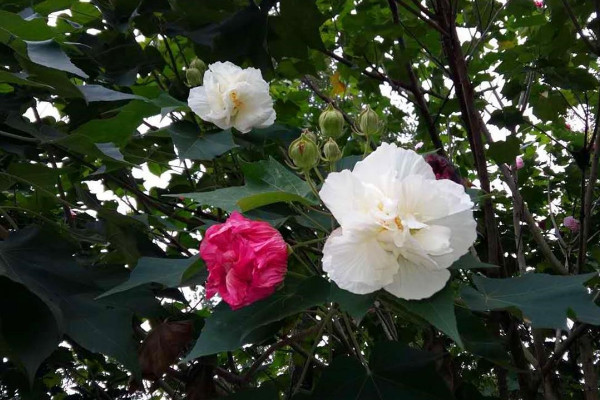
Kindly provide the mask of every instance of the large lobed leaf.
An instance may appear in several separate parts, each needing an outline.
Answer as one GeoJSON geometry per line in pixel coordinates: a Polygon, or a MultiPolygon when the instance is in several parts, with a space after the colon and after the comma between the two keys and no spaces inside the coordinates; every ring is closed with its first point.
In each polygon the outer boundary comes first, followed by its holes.
{"type": "Polygon", "coordinates": [[[247,183],[243,186],[230,187],[208,192],[188,193],[177,194],[170,196],[189,198],[200,204],[215,206],[227,211],[239,210],[248,211],[263,206],[279,202],[298,202],[306,204],[316,204],[309,185],[274,159],[269,157],[269,160],[259,161],[241,166],[247,183]]]}
{"type": "Polygon", "coordinates": [[[600,325],[600,308],[594,302],[593,297],[583,284],[598,274],[595,273],[575,276],[560,276],[530,273],[523,276],[505,279],[495,279],[478,276],[473,278],[477,290],[470,287],[464,287],[461,294],[462,298],[470,309],[476,311],[484,311],[516,308],[522,312],[524,319],[530,322],[534,328],[566,329],[567,316],[594,325],[600,325]]]}

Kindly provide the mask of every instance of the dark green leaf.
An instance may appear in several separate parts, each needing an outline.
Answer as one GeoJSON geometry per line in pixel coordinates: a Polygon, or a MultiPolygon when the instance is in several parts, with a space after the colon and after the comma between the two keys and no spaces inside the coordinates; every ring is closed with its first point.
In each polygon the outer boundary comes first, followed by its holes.
{"type": "Polygon", "coordinates": [[[0,353],[14,358],[22,363],[28,374],[30,381],[32,381],[39,366],[56,348],[62,335],[51,311],[42,300],[28,290],[22,285],[15,283],[8,279],[0,277],[0,353]]]}
{"type": "Polygon", "coordinates": [[[423,400],[452,400],[453,396],[442,379],[436,373],[433,364],[435,357],[431,354],[410,348],[398,342],[377,343],[372,352],[369,363],[369,372],[364,368],[357,359],[344,356],[336,359],[323,373],[312,396],[316,400],[324,399],[333,400],[377,400],[400,399],[423,400]]]}
{"type": "Polygon", "coordinates": [[[411,312],[421,317],[446,334],[456,342],[459,346],[464,347],[458,331],[455,313],[454,298],[451,285],[446,285],[446,287],[428,299],[407,301],[399,299],[398,302],[411,312]]]}
{"type": "Polygon", "coordinates": [[[187,357],[188,360],[202,356],[240,348],[243,344],[248,344],[247,339],[251,334],[259,328],[310,307],[323,304],[327,301],[330,291],[330,283],[319,277],[313,277],[303,281],[299,284],[291,284],[287,281],[284,288],[265,299],[233,312],[224,302],[217,306],[207,321],[195,345],[187,357]]]}
{"type": "Polygon", "coordinates": [[[158,283],[169,288],[174,288],[179,286],[182,282],[183,277],[187,270],[193,267],[199,260],[198,255],[187,259],[178,259],[160,258],[142,257],[131,273],[128,280],[104,293],[100,297],[104,297],[150,283],[158,283]]]}
{"type": "Polygon", "coordinates": [[[71,61],[61,48],[53,39],[37,42],[29,41],[27,42],[27,55],[32,62],[51,68],[71,73],[83,78],[88,78],[87,74],[71,62],[71,61]]]}
{"type": "Polygon", "coordinates": [[[500,268],[495,265],[482,262],[478,260],[471,254],[467,253],[456,261],[451,265],[450,269],[479,269],[500,268]]]}
{"type": "Polygon", "coordinates": [[[120,92],[110,89],[100,85],[89,84],[87,85],[81,85],[77,86],[82,93],[86,102],[105,102],[114,101],[131,100],[135,99],[140,100],[147,100],[140,96],[132,94],[120,92]]]}
{"type": "Polygon", "coordinates": [[[205,160],[211,160],[223,154],[236,147],[237,147],[233,141],[231,130],[226,130],[219,133],[202,135],[194,124],[183,122],[179,122],[171,125],[164,129],[170,134],[180,159],[205,160]]]}
{"type": "Polygon", "coordinates": [[[600,325],[600,308],[594,303],[593,298],[583,284],[597,274],[596,273],[576,276],[558,276],[543,274],[531,273],[520,277],[504,279],[494,279],[477,276],[473,277],[477,290],[470,287],[463,288],[461,295],[469,308],[475,311],[483,311],[515,308],[520,310],[526,320],[530,321],[534,328],[566,329],[566,320],[571,312],[575,313],[577,320],[594,325],[600,325]]]}
{"type": "Polygon", "coordinates": [[[491,143],[489,148],[488,153],[492,159],[498,163],[506,163],[510,165],[514,163],[517,156],[521,154],[520,147],[520,140],[514,135],[512,135],[507,137],[505,141],[500,141],[491,143]]]}
{"type": "Polygon", "coordinates": [[[353,318],[358,321],[362,320],[362,319],[373,305],[376,296],[373,292],[372,294],[360,295],[352,293],[340,288],[333,282],[331,284],[331,290],[329,298],[330,301],[338,303],[341,310],[346,312],[353,318]]]}
{"type": "Polygon", "coordinates": [[[290,202],[295,201],[307,204],[315,204],[309,185],[272,158],[267,161],[260,161],[242,166],[246,180],[246,186],[229,187],[209,192],[185,193],[171,196],[189,198],[200,204],[216,206],[227,211],[240,210],[245,212],[262,206],[279,202],[290,202]]]}

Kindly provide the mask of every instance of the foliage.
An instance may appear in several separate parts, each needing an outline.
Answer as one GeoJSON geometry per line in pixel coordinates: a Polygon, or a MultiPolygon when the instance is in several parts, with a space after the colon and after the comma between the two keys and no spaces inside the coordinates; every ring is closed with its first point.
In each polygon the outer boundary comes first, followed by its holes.
{"type": "Polygon", "coordinates": [[[0,349],[0,398],[11,399],[348,399],[598,399],[598,359],[600,315],[597,272],[600,267],[598,195],[599,121],[600,2],[596,0],[548,0],[538,5],[529,0],[279,0],[140,0],[7,0],[0,3],[0,349]],[[321,249],[336,223],[314,193],[329,172],[351,167],[384,140],[446,157],[457,167],[476,205],[479,238],[472,250],[451,267],[453,277],[445,289],[427,300],[405,301],[382,292],[359,296],[340,289],[321,272],[321,249]],[[196,255],[203,233],[234,210],[277,227],[292,250],[285,283],[272,296],[237,311],[204,298],[206,268],[196,255]],[[185,73],[196,56],[208,64],[219,60],[259,68],[269,84],[277,116],[276,124],[244,134],[232,129],[223,131],[195,116],[186,104],[190,88],[185,73]],[[346,126],[337,141],[344,158],[305,172],[292,169],[287,149],[304,128],[319,134],[319,115],[329,102],[342,113],[346,126]],[[358,117],[368,105],[383,122],[366,138],[360,135],[358,117]],[[581,220],[578,233],[561,225],[567,215],[581,220]],[[516,155],[523,156],[524,168],[513,166],[516,155]]]}

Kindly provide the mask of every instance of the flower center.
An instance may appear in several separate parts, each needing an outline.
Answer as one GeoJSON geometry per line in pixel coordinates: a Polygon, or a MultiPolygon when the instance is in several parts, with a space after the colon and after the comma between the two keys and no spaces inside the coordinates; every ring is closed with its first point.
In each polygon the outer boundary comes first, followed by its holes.
{"type": "Polygon", "coordinates": [[[232,91],[231,93],[230,91],[230,97],[232,102],[234,106],[234,112],[236,112],[243,107],[243,102],[240,100],[236,91],[232,91]]]}

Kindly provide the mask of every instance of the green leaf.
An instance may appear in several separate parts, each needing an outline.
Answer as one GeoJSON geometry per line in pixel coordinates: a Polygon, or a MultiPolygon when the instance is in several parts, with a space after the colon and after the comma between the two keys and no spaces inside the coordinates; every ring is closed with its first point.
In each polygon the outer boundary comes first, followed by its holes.
{"type": "Polygon", "coordinates": [[[244,212],[263,206],[279,202],[290,202],[295,201],[307,204],[315,204],[309,185],[272,158],[271,159],[243,165],[242,169],[246,178],[246,186],[241,186],[224,188],[209,192],[187,193],[178,194],[169,196],[189,198],[200,204],[215,206],[227,211],[240,210],[244,212]]]}
{"type": "Polygon", "coordinates": [[[105,155],[110,158],[121,162],[125,162],[124,158],[122,154],[118,148],[113,144],[115,143],[95,143],[95,146],[105,155]]]}
{"type": "Polygon", "coordinates": [[[100,85],[89,84],[87,85],[78,85],[77,87],[81,92],[83,94],[84,98],[87,103],[96,102],[108,102],[112,101],[135,100],[133,99],[142,100],[148,100],[143,97],[133,94],[125,93],[113,90],[100,85]]]}
{"type": "Polygon", "coordinates": [[[21,362],[27,371],[31,383],[40,365],[57,347],[61,337],[61,333],[51,311],[42,300],[28,290],[22,285],[15,283],[8,279],[0,277],[0,354],[4,354],[21,362]]]}
{"type": "Polygon", "coordinates": [[[48,85],[43,84],[32,81],[26,79],[27,75],[25,74],[21,74],[11,73],[7,71],[0,70],[0,82],[18,85],[46,88],[52,89],[52,87],[48,85]]]}
{"type": "Polygon", "coordinates": [[[421,317],[446,334],[457,343],[461,347],[465,347],[459,333],[456,320],[453,293],[451,285],[446,285],[446,287],[429,298],[422,300],[412,300],[410,301],[398,299],[398,302],[411,312],[421,317]]]}
{"type": "Polygon", "coordinates": [[[307,308],[323,304],[328,300],[330,289],[330,284],[322,278],[316,276],[307,279],[298,284],[292,284],[287,280],[283,289],[266,298],[251,305],[235,311],[231,310],[229,306],[223,302],[217,306],[211,315],[207,319],[199,338],[186,359],[190,360],[201,356],[213,354],[225,351],[235,350],[248,343],[248,338],[259,328],[299,312],[307,308]]]}
{"type": "Polygon", "coordinates": [[[99,296],[99,298],[105,297],[117,293],[129,290],[139,286],[151,283],[159,283],[166,287],[171,288],[177,287],[182,283],[183,277],[187,270],[193,267],[196,263],[200,262],[198,256],[194,256],[187,259],[176,259],[162,258],[142,257],[131,273],[127,281],[113,288],[99,296]]]}
{"type": "Polygon", "coordinates": [[[482,269],[499,268],[499,266],[487,263],[482,262],[478,260],[471,254],[467,253],[460,258],[451,265],[450,269],[456,269],[454,270],[463,269],[482,269]]]}
{"type": "Polygon", "coordinates": [[[122,107],[116,115],[110,118],[90,120],[77,128],[74,132],[65,138],[57,142],[81,152],[87,153],[90,146],[94,147],[93,143],[113,143],[118,147],[123,147],[141,124],[143,119],[158,114],[158,108],[152,104],[143,101],[135,100],[122,107]]]}
{"type": "Polygon", "coordinates": [[[331,289],[329,299],[331,301],[339,304],[341,310],[346,312],[353,318],[358,321],[361,321],[371,307],[372,307],[376,297],[374,293],[363,295],[355,294],[340,288],[333,282],[331,282],[331,289]]]}
{"type": "Polygon", "coordinates": [[[42,41],[27,41],[27,54],[30,60],[35,63],[47,67],[71,73],[82,78],[88,78],[87,74],[71,62],[71,61],[61,48],[53,39],[42,41]]]}
{"type": "Polygon", "coordinates": [[[516,135],[512,135],[507,137],[505,141],[498,141],[490,144],[489,147],[488,153],[491,158],[498,163],[514,164],[515,158],[521,153],[520,148],[520,142],[516,135]]]}
{"type": "MultiPolygon", "coordinates": [[[[99,351],[115,358],[137,375],[140,371],[137,362],[137,344],[133,338],[132,319],[134,311],[158,306],[151,292],[138,292],[114,302],[107,300],[97,301],[93,299],[105,290],[100,282],[115,276],[102,274],[97,270],[86,269],[78,265],[73,254],[77,253],[77,249],[55,233],[47,232],[35,227],[28,227],[11,234],[8,239],[0,243],[0,275],[24,286],[42,300],[51,312],[59,331],[65,333],[79,344],[92,351],[99,351]]],[[[33,348],[36,344],[30,343],[33,348]]]]}
{"type": "MultiPolygon", "coordinates": [[[[59,170],[50,168],[42,164],[11,163],[7,172],[10,174],[27,181],[35,185],[48,190],[52,190],[57,183],[59,175],[59,170]]],[[[15,182],[23,182],[19,180],[15,180],[15,182]]]]}
{"type": "Polygon", "coordinates": [[[205,160],[212,160],[234,148],[237,147],[233,141],[231,130],[225,130],[219,133],[202,135],[194,124],[183,122],[177,122],[164,129],[170,134],[180,159],[205,160]]]}
{"type": "MultiPolygon", "coordinates": [[[[2,31],[7,32],[24,40],[38,41],[50,39],[56,35],[55,31],[47,25],[45,19],[39,19],[25,20],[16,14],[2,10],[0,10],[0,26],[2,26],[2,31]]],[[[0,41],[2,41],[3,37],[2,33],[0,33],[0,41]]]]}
{"type": "Polygon", "coordinates": [[[433,363],[436,357],[431,354],[407,347],[399,342],[386,342],[375,344],[369,362],[369,371],[365,369],[357,359],[344,356],[336,358],[333,362],[323,373],[311,398],[317,400],[323,399],[332,400],[378,400],[399,399],[422,400],[451,400],[453,397],[446,384],[436,372],[433,363]]]}
{"type": "Polygon", "coordinates": [[[492,113],[490,118],[488,122],[501,128],[514,129],[518,125],[523,124],[525,120],[521,112],[513,107],[507,107],[501,110],[497,110],[492,113]]]}
{"type": "Polygon", "coordinates": [[[530,321],[533,328],[565,329],[567,316],[572,317],[571,313],[575,313],[575,319],[594,325],[600,325],[600,308],[594,303],[593,298],[583,284],[598,274],[594,273],[575,276],[560,276],[532,273],[524,276],[504,279],[495,279],[478,276],[472,278],[478,290],[468,287],[463,288],[461,295],[468,307],[475,311],[483,311],[516,308],[522,311],[524,319],[530,321]]]}
{"type": "Polygon", "coordinates": [[[273,32],[269,37],[269,46],[271,51],[275,57],[280,58],[287,56],[302,59],[307,58],[307,50],[309,47],[321,51],[324,47],[319,30],[326,18],[320,12],[314,0],[283,0],[280,5],[281,9],[279,14],[269,19],[270,26],[273,32]]]}
{"type": "Polygon", "coordinates": [[[72,297],[71,302],[65,310],[66,320],[65,333],[83,347],[91,351],[105,354],[118,360],[136,375],[140,373],[137,351],[138,344],[135,340],[131,327],[132,325],[133,313],[125,309],[118,309],[93,302],[90,298],[80,297],[72,297]]]}
{"type": "Polygon", "coordinates": [[[474,354],[487,359],[495,363],[506,366],[510,365],[511,359],[504,342],[494,334],[489,328],[485,326],[483,322],[472,313],[464,308],[456,307],[456,313],[457,325],[466,350],[474,354]]]}

